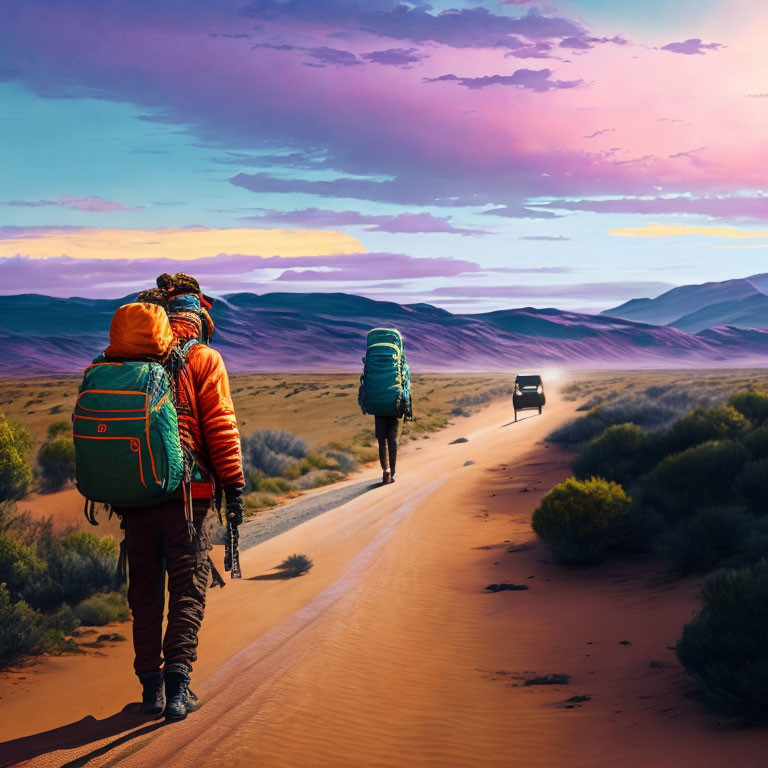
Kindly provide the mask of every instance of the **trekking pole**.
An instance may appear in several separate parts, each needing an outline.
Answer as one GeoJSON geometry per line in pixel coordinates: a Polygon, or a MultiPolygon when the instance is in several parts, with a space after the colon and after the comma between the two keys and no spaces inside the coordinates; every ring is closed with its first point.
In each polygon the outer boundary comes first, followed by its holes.
{"type": "Polygon", "coordinates": [[[239,533],[238,526],[234,525],[230,522],[227,522],[227,532],[225,544],[225,550],[224,565],[225,571],[230,571],[230,575],[232,579],[238,579],[242,578],[239,557],[239,533]]]}

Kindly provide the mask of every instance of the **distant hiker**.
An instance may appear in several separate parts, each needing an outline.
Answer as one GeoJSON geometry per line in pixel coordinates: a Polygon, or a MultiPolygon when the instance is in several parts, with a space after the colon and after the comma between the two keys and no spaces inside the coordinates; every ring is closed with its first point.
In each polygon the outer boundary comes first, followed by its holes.
{"type": "MultiPolygon", "coordinates": [[[[167,720],[182,719],[201,705],[189,688],[211,567],[205,518],[217,499],[225,495],[227,523],[235,532],[243,517],[241,445],[226,370],[220,354],[204,343],[214,329],[196,280],[178,274],[164,287],[140,294],[142,300],[119,307],[111,322],[109,347],[86,369],[73,416],[78,489],[89,500],[91,521],[94,502],[108,503],[120,515],[125,532],[124,553],[127,557],[129,580],[128,599],[133,615],[134,667],[143,687],[141,711],[153,715],[164,710],[167,720]],[[169,594],[166,632],[162,634],[166,574],[169,594]]],[[[233,578],[239,575],[231,562],[233,578]]]]}
{"type": "Polygon", "coordinates": [[[382,483],[386,485],[395,482],[398,436],[401,418],[412,419],[412,409],[409,367],[406,363],[401,332],[395,329],[375,328],[367,334],[366,354],[363,359],[364,369],[361,376],[358,400],[363,413],[375,415],[375,432],[378,443],[380,463],[383,471],[382,483]]]}

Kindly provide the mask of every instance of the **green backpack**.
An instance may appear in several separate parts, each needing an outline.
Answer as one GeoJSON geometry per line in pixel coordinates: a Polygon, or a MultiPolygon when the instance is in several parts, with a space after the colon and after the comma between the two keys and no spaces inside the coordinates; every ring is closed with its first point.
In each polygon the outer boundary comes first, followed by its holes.
{"type": "Polygon", "coordinates": [[[178,422],[171,378],[162,363],[148,361],[107,361],[101,357],[85,370],[73,416],[77,488],[86,499],[115,506],[142,506],[154,504],[172,495],[178,488],[184,476],[185,462],[179,435],[178,422]]]}
{"type": "Polygon", "coordinates": [[[358,399],[363,413],[379,416],[400,416],[409,412],[411,407],[410,380],[410,371],[404,356],[402,334],[396,329],[375,328],[368,333],[366,354],[363,360],[364,368],[361,380],[358,399]]]}

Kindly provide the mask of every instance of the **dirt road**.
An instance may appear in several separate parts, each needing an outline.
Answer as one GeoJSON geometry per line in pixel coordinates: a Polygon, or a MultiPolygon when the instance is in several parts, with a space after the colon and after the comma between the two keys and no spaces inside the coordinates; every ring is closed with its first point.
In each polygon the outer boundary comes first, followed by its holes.
{"type": "Polygon", "coordinates": [[[568,473],[567,457],[540,441],[574,406],[555,399],[541,417],[532,415],[513,425],[507,409],[497,404],[408,449],[393,486],[377,487],[242,553],[244,579],[211,594],[193,683],[205,706],[183,722],[167,726],[120,707],[137,694],[127,642],[102,659],[73,657],[49,660],[27,671],[10,696],[7,684],[0,691],[0,766],[24,759],[34,766],[286,766],[438,766],[603,767],[760,765],[768,740],[763,733],[721,730],[683,695],[686,682],[670,649],[697,600],[697,583],[681,581],[673,588],[659,581],[654,564],[608,566],[579,573],[552,565],[530,531],[530,513],[545,490],[568,473]],[[275,577],[274,565],[293,551],[309,553],[316,565],[308,575],[291,581],[275,577]],[[570,674],[570,685],[523,686],[530,674],[570,674]],[[486,584],[505,581],[528,586],[528,590],[487,594],[486,584]]]}

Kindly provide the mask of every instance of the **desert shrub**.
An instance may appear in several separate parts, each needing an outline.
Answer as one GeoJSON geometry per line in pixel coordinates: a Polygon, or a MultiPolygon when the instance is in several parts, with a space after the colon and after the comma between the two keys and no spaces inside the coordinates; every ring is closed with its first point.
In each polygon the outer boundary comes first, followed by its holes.
{"type": "Polygon", "coordinates": [[[277,499],[271,494],[260,492],[251,492],[244,496],[244,501],[245,509],[249,511],[256,511],[262,509],[273,507],[277,505],[277,499]]]}
{"type": "Polygon", "coordinates": [[[70,436],[59,436],[49,440],[40,447],[37,459],[40,470],[43,487],[49,491],[57,490],[75,477],[75,459],[74,442],[70,436]]]}
{"type": "Polygon", "coordinates": [[[57,630],[66,635],[72,634],[77,627],[79,627],[81,622],[70,605],[63,604],[55,611],[46,615],[46,625],[51,629],[57,630]]]}
{"type": "Polygon", "coordinates": [[[676,647],[678,657],[688,673],[699,683],[706,703],[715,711],[755,720],[766,720],[768,716],[768,576],[768,561],[762,560],[749,568],[718,573],[707,580],[703,588],[703,607],[685,627],[676,647]]]}
{"type": "Polygon", "coordinates": [[[46,631],[43,623],[41,614],[23,601],[13,601],[6,584],[0,583],[0,667],[6,666],[22,654],[32,653],[36,651],[46,631]]]}
{"type": "Polygon", "coordinates": [[[596,394],[591,397],[583,404],[576,408],[576,411],[589,411],[602,404],[606,399],[602,394],[596,394]]]}
{"type": "Polygon", "coordinates": [[[739,554],[746,539],[750,534],[753,519],[742,506],[722,505],[703,508],[669,528],[659,539],[655,550],[667,561],[674,570],[684,573],[709,569],[739,554]]]}
{"type": "Polygon", "coordinates": [[[74,613],[84,626],[101,626],[114,622],[127,621],[130,613],[124,592],[99,593],[95,594],[78,603],[74,608],[74,613]]]}
{"type": "Polygon", "coordinates": [[[669,525],[662,514],[653,508],[643,504],[635,497],[621,523],[617,550],[627,554],[646,554],[652,552],[659,537],[669,525]]]}
{"type": "Polygon", "coordinates": [[[253,471],[249,477],[249,487],[255,492],[274,494],[279,495],[287,493],[292,489],[290,483],[285,477],[266,477],[261,471],[253,471]]]}
{"type": "Polygon", "coordinates": [[[307,490],[331,484],[343,478],[341,474],[332,470],[312,470],[306,474],[301,476],[298,480],[294,481],[293,486],[296,490],[307,490]]]}
{"type": "Polygon", "coordinates": [[[717,407],[700,407],[696,408],[674,423],[668,430],[664,440],[669,454],[682,451],[690,447],[714,440],[734,439],[745,433],[750,425],[748,421],[741,413],[730,405],[717,407]]]}
{"type": "Polygon", "coordinates": [[[76,653],[81,651],[73,637],[67,636],[61,629],[52,628],[45,631],[36,649],[36,653],[43,653],[51,655],[61,655],[65,653],[76,653]]]}
{"type": "Polygon", "coordinates": [[[725,440],[708,442],[664,458],[643,480],[641,486],[641,502],[645,506],[656,510],[669,521],[688,516],[695,510],[699,508],[729,501],[735,479],[748,456],[746,449],[734,441],[725,440]]]}
{"type": "Polygon", "coordinates": [[[732,395],[728,400],[728,404],[734,408],[751,422],[757,426],[765,425],[768,420],[768,391],[752,390],[743,390],[732,395]]]}
{"type": "Polygon", "coordinates": [[[9,536],[0,536],[0,582],[5,584],[8,592],[14,599],[29,598],[36,593],[38,585],[48,579],[48,570],[46,562],[39,556],[34,545],[25,544],[9,536]]]}
{"type": "Polygon", "coordinates": [[[326,457],[318,454],[311,454],[301,459],[300,466],[303,473],[308,472],[314,469],[327,469],[330,465],[326,457]]]}
{"type": "Polygon", "coordinates": [[[599,476],[625,485],[633,481],[650,468],[652,464],[651,438],[639,427],[633,424],[622,424],[609,427],[599,436],[590,441],[581,451],[573,463],[573,469],[576,477],[581,479],[594,476],[599,476]]]}
{"type": "Polygon", "coordinates": [[[349,454],[344,452],[330,451],[325,455],[336,464],[336,469],[343,474],[348,474],[354,471],[357,467],[357,462],[355,458],[349,454]]]}
{"type": "Polygon", "coordinates": [[[768,427],[758,427],[746,434],[742,439],[742,443],[755,459],[764,458],[768,458],[768,427]]]}
{"type": "Polygon", "coordinates": [[[582,481],[571,477],[558,485],[543,498],[540,505],[534,512],[532,521],[535,532],[549,544],[555,557],[559,562],[573,564],[586,564],[599,562],[619,540],[622,520],[631,501],[619,484],[600,478],[592,478],[582,481]]]}
{"type": "Polygon", "coordinates": [[[20,422],[6,419],[4,415],[0,413],[0,500],[19,499],[26,495],[34,478],[28,458],[32,443],[30,435],[20,422]]]}
{"type": "Polygon", "coordinates": [[[100,537],[88,532],[71,534],[63,539],[46,543],[40,548],[48,566],[48,580],[43,581],[30,599],[36,607],[47,608],[63,602],[76,603],[94,591],[108,589],[114,587],[119,545],[111,536],[100,537]]]}
{"type": "Polygon", "coordinates": [[[740,548],[737,559],[738,564],[744,566],[751,565],[763,559],[768,559],[768,516],[754,519],[750,527],[749,534],[742,542],[740,548]]]}
{"type": "Polygon", "coordinates": [[[646,429],[654,429],[667,424],[680,414],[677,410],[641,397],[627,397],[616,401],[599,405],[583,416],[569,421],[555,430],[547,437],[547,441],[569,445],[577,445],[591,440],[603,433],[608,427],[621,424],[631,423],[646,429]]]}
{"type": "Polygon", "coordinates": [[[765,493],[768,488],[768,458],[764,458],[746,462],[741,469],[735,480],[733,490],[734,494],[755,514],[762,515],[768,512],[768,500],[765,493]]]}
{"type": "Polygon", "coordinates": [[[266,476],[273,477],[282,475],[288,468],[307,456],[309,452],[307,442],[287,432],[280,430],[265,429],[256,431],[242,440],[244,461],[247,469],[261,470],[266,476]]]}
{"type": "Polygon", "coordinates": [[[313,561],[306,554],[293,554],[285,559],[277,568],[282,571],[288,576],[292,578],[300,576],[308,572],[313,566],[313,561]]]}
{"type": "Polygon", "coordinates": [[[47,440],[54,440],[57,438],[65,436],[70,437],[72,434],[72,422],[67,420],[58,420],[53,422],[48,426],[47,433],[47,440]]]}

